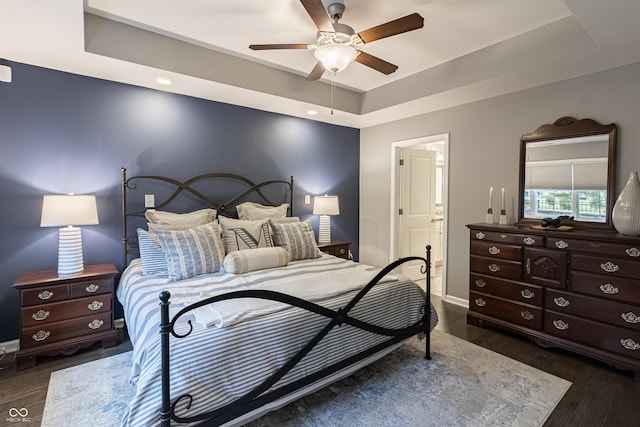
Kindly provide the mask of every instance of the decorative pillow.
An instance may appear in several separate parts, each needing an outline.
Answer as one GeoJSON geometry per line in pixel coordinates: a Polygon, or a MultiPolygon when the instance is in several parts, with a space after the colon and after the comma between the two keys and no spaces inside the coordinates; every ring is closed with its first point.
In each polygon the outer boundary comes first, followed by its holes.
{"type": "Polygon", "coordinates": [[[277,246],[281,246],[285,248],[289,251],[292,261],[295,260],[311,258],[317,258],[321,255],[319,250],[315,241],[315,235],[312,228],[310,220],[299,222],[283,223],[271,222],[274,232],[274,240],[277,246]]]}
{"type": "Polygon", "coordinates": [[[286,217],[287,211],[289,205],[285,203],[278,206],[267,206],[252,202],[245,202],[235,206],[238,213],[238,218],[242,220],[254,220],[274,218],[281,218],[286,217]]]}
{"type": "Polygon", "coordinates": [[[289,253],[285,248],[279,247],[264,247],[266,248],[247,249],[234,251],[227,254],[224,260],[224,268],[228,273],[237,274],[246,273],[246,272],[284,266],[288,264],[290,258],[289,253]]]}
{"type": "Polygon", "coordinates": [[[150,209],[145,212],[145,217],[149,223],[156,224],[166,224],[182,226],[187,226],[187,228],[205,224],[212,221],[216,218],[216,210],[208,208],[207,209],[203,209],[181,214],[150,209]]]}
{"type": "Polygon", "coordinates": [[[139,251],[143,269],[143,274],[148,275],[168,275],[168,268],[164,252],[156,235],[141,228],[137,229],[139,251]]]}
{"type": "Polygon", "coordinates": [[[253,249],[261,247],[271,247],[275,246],[272,239],[271,227],[268,220],[258,220],[254,221],[244,220],[239,220],[222,216],[219,218],[222,228],[225,247],[227,253],[234,251],[245,249],[253,249]]]}
{"type": "Polygon", "coordinates": [[[281,218],[269,218],[270,222],[279,223],[283,223],[300,222],[300,221],[299,217],[285,217],[281,218]]]}
{"type": "MultiPolygon", "coordinates": [[[[187,224],[189,223],[181,224],[161,224],[148,222],[147,224],[149,232],[165,231],[180,230],[184,230],[192,228],[202,224],[187,224]]],[[[219,223],[215,219],[212,223],[219,223]]]]}
{"type": "Polygon", "coordinates": [[[212,222],[207,224],[185,230],[158,231],[156,235],[164,252],[168,267],[169,281],[176,281],[204,274],[217,272],[221,269],[224,258],[224,247],[220,237],[219,225],[212,222]]]}

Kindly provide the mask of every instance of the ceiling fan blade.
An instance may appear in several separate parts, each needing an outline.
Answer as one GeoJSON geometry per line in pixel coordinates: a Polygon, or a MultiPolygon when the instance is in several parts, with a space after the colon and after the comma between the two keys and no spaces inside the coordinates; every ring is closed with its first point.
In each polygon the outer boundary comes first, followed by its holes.
{"type": "Polygon", "coordinates": [[[306,79],[306,80],[310,81],[319,80],[322,75],[325,71],[325,69],[320,61],[318,61],[311,72],[309,74],[306,79]]]}
{"type": "Polygon", "coordinates": [[[253,50],[262,50],[283,49],[306,49],[308,48],[307,44],[253,44],[248,47],[253,50]]]}
{"type": "Polygon", "coordinates": [[[369,43],[373,41],[421,28],[424,26],[424,18],[417,13],[412,14],[363,31],[358,33],[358,35],[364,43],[369,43]]]}
{"type": "Polygon", "coordinates": [[[365,52],[359,51],[359,53],[355,59],[355,61],[360,63],[382,73],[387,75],[395,72],[398,68],[398,66],[383,60],[375,56],[369,54],[365,52]]]}
{"type": "Polygon", "coordinates": [[[321,0],[300,0],[303,6],[306,10],[315,24],[319,31],[332,32],[334,31],[333,25],[321,0]]]}

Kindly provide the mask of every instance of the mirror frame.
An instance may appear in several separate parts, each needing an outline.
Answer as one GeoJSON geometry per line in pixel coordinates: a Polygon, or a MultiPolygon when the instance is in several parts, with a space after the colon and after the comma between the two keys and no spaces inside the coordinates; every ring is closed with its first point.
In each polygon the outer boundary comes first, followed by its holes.
{"type": "Polygon", "coordinates": [[[609,144],[608,149],[607,198],[606,205],[607,213],[605,222],[571,221],[570,225],[577,229],[613,230],[612,215],[612,210],[616,197],[615,191],[616,169],[617,124],[613,123],[606,125],[602,125],[591,119],[584,119],[578,120],[572,117],[563,117],[550,124],[544,124],[531,133],[522,135],[521,142],[520,163],[518,220],[516,224],[535,225],[540,225],[540,219],[524,217],[525,166],[526,160],[526,148],[528,143],[549,140],[571,138],[595,135],[608,135],[609,144]]]}

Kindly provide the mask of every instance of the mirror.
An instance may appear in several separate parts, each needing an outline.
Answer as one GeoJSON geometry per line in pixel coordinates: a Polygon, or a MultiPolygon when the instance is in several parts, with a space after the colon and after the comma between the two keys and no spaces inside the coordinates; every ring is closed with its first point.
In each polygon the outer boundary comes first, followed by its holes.
{"type": "Polygon", "coordinates": [[[577,120],[571,117],[562,117],[552,124],[542,125],[532,133],[523,135],[521,139],[520,170],[520,196],[518,224],[540,224],[543,218],[555,218],[562,215],[573,217],[573,220],[562,223],[584,229],[612,229],[611,213],[615,196],[616,134],[617,128],[616,124],[602,125],[590,119],[577,120]]]}

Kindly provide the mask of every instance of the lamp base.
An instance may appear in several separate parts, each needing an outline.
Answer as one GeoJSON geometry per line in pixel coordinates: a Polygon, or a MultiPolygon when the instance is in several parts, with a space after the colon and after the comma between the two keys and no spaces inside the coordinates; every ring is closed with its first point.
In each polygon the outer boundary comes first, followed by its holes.
{"type": "Polygon", "coordinates": [[[67,276],[81,273],[84,269],[83,260],[82,241],[81,228],[70,226],[59,229],[58,276],[67,276]]]}
{"type": "Polygon", "coordinates": [[[320,215],[319,230],[319,234],[318,243],[327,243],[331,242],[330,218],[330,216],[326,215],[320,215]]]}

